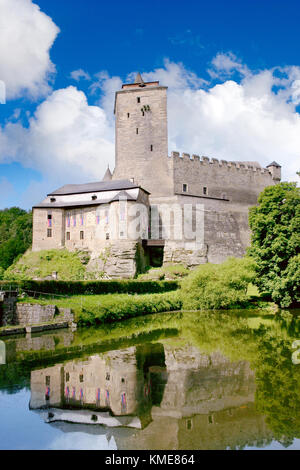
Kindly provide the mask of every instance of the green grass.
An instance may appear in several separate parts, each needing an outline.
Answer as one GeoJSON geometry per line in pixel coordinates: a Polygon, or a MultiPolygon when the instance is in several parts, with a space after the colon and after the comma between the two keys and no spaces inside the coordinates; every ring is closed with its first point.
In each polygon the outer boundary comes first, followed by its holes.
{"type": "Polygon", "coordinates": [[[182,302],[178,293],[174,292],[158,294],[131,295],[127,294],[116,294],[81,296],[73,296],[66,298],[42,297],[38,298],[26,297],[19,302],[26,303],[37,303],[43,305],[53,304],[59,307],[71,308],[75,315],[75,320],[81,326],[108,323],[148,314],[171,311],[180,310],[182,306],[182,302]]]}
{"type": "Polygon", "coordinates": [[[4,279],[10,280],[43,279],[51,276],[54,271],[58,273],[58,279],[63,280],[84,280],[86,269],[80,258],[80,253],[63,250],[45,250],[37,252],[27,251],[24,255],[5,271],[4,279]]]}

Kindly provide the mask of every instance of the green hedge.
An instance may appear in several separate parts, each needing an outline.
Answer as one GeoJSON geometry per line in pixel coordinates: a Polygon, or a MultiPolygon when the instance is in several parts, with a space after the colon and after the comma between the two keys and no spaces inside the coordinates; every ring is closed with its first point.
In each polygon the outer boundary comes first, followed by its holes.
{"type": "Polygon", "coordinates": [[[20,281],[0,281],[0,290],[19,288],[25,291],[65,295],[87,295],[91,294],[95,295],[119,293],[137,294],[156,293],[162,293],[176,290],[179,286],[178,281],[147,281],[125,280],[89,281],[57,281],[53,280],[45,281],[24,280],[20,281]]]}
{"type": "Polygon", "coordinates": [[[176,291],[171,293],[143,295],[129,297],[124,295],[105,298],[97,305],[89,305],[77,313],[76,318],[79,326],[88,326],[116,322],[143,315],[180,310],[182,307],[182,300],[176,291]]]}

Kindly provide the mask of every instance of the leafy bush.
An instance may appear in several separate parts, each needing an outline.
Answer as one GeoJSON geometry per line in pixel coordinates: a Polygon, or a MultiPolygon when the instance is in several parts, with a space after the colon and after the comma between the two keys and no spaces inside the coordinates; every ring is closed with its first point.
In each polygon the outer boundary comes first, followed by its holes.
{"type": "Polygon", "coordinates": [[[230,258],[222,264],[216,265],[208,263],[200,266],[189,274],[182,282],[181,295],[184,309],[196,310],[211,309],[224,309],[233,308],[245,305],[248,301],[247,290],[249,283],[253,281],[255,275],[253,261],[248,258],[239,259],[235,258],[230,258]]]}

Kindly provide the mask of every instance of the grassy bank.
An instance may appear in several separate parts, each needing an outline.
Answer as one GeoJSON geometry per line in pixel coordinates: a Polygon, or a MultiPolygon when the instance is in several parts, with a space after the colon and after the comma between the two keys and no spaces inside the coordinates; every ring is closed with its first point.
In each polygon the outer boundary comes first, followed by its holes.
{"type": "Polygon", "coordinates": [[[24,297],[20,302],[31,303],[37,303],[43,305],[55,304],[58,308],[62,307],[71,308],[75,314],[75,320],[81,326],[89,326],[117,321],[148,314],[170,311],[180,310],[182,307],[182,301],[177,292],[170,293],[133,295],[125,294],[91,295],[81,296],[73,296],[66,298],[51,298],[39,297],[41,298],[24,297]]]}

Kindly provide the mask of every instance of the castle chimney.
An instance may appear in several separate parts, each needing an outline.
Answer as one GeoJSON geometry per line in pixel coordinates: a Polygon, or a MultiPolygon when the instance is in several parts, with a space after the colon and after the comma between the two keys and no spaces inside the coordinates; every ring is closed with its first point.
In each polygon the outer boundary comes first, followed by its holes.
{"type": "Polygon", "coordinates": [[[272,179],[276,182],[280,182],[281,178],[281,166],[277,163],[274,161],[268,165],[267,166],[266,168],[269,170],[272,176],[272,179]]]}

